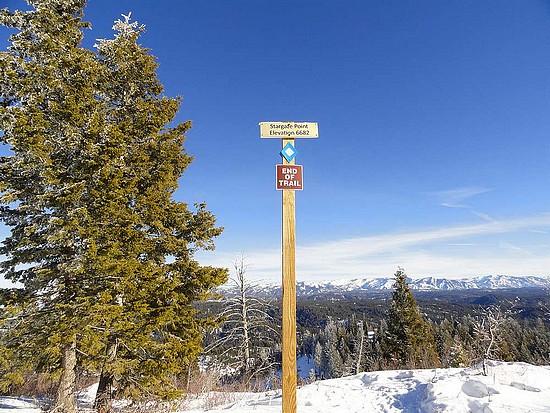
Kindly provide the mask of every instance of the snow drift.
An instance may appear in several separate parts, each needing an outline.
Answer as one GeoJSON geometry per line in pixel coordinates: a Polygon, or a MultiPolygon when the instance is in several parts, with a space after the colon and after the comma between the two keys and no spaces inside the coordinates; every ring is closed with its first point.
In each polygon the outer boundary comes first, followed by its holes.
{"type": "MultiPolygon", "coordinates": [[[[393,413],[443,413],[550,413],[550,366],[535,366],[523,363],[488,362],[487,375],[482,375],[482,368],[469,368],[385,371],[363,373],[353,376],[316,382],[299,388],[297,393],[298,413],[393,413]]],[[[197,413],[209,411],[270,413],[281,411],[281,394],[279,390],[262,393],[234,393],[218,398],[226,401],[216,406],[206,405],[207,400],[212,401],[212,394],[191,397],[182,404],[178,412],[197,413]]],[[[27,401],[5,397],[0,399],[0,413],[35,413],[41,411],[27,401]]]]}
{"type": "MultiPolygon", "coordinates": [[[[302,387],[297,392],[298,413],[388,413],[392,412],[413,413],[524,413],[529,412],[550,413],[550,367],[535,366],[524,363],[489,362],[487,376],[482,375],[482,368],[471,368],[387,371],[363,373],[353,376],[316,382],[302,387]]],[[[281,395],[278,391],[259,394],[240,394],[234,402],[215,408],[226,412],[263,412],[268,413],[281,411],[281,395]]],[[[196,413],[210,411],[200,407],[200,399],[196,399],[183,411],[196,413]]]]}

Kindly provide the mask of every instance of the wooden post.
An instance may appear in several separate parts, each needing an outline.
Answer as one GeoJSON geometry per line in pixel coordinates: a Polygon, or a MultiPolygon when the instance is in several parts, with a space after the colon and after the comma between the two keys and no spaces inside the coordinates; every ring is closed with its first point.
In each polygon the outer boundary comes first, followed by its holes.
{"type": "Polygon", "coordinates": [[[282,139],[282,150],[283,165],[276,165],[277,176],[276,185],[277,189],[282,191],[282,413],[296,413],[297,403],[296,390],[297,386],[296,345],[296,292],[295,253],[296,246],[295,225],[295,190],[301,190],[303,186],[302,166],[294,164],[294,157],[297,151],[291,152],[294,145],[294,138],[318,138],[318,124],[314,122],[260,122],[260,138],[282,139]],[[284,168],[284,165],[296,165],[292,168],[284,168]],[[287,144],[291,145],[284,151],[287,144]]]}
{"type": "MultiPolygon", "coordinates": [[[[296,286],[295,263],[295,245],[296,241],[295,230],[295,190],[282,190],[282,197],[282,413],[296,413],[296,377],[297,373],[296,358],[296,286]]],[[[283,149],[289,141],[294,146],[294,139],[283,139],[283,149]]],[[[294,160],[288,162],[283,157],[283,164],[294,164],[294,160]]]]}

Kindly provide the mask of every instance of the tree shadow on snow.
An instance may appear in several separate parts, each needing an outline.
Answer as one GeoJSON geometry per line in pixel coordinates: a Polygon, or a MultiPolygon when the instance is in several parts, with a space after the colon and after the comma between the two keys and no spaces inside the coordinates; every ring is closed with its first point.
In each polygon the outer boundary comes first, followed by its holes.
{"type": "Polygon", "coordinates": [[[26,407],[22,406],[15,406],[11,404],[7,404],[0,402],[0,410],[7,409],[12,410],[10,411],[17,410],[22,410],[27,409],[27,410],[31,407],[27,406],[26,407]]]}

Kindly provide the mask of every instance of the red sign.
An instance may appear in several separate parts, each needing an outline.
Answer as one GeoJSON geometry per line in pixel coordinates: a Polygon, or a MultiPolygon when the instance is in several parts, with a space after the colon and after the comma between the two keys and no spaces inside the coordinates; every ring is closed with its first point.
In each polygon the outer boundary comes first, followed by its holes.
{"type": "Polygon", "coordinates": [[[276,165],[276,188],[279,190],[303,190],[303,180],[302,165],[276,165]]]}

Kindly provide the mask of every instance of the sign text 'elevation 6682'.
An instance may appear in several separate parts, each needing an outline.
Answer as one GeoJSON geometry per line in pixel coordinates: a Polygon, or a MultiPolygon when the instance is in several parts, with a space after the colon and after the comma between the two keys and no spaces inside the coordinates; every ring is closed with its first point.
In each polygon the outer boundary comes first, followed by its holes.
{"type": "Polygon", "coordinates": [[[318,138],[318,124],[315,122],[292,122],[260,122],[260,134],[261,138],[318,138]]]}

